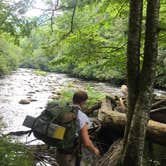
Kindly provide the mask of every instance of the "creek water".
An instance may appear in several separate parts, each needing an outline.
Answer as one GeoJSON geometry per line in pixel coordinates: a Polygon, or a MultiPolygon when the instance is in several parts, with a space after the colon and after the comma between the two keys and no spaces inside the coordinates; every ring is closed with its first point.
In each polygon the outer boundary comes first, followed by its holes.
{"type": "Polygon", "coordinates": [[[71,78],[64,74],[49,73],[45,76],[38,76],[34,74],[34,70],[28,69],[19,69],[11,74],[0,79],[0,115],[3,119],[4,125],[1,129],[1,132],[6,133],[12,131],[24,130],[26,128],[22,126],[23,121],[26,115],[30,115],[35,116],[39,115],[44,109],[48,101],[59,91],[63,89],[68,88],[72,86],[76,88],[83,89],[89,86],[95,88],[96,90],[115,95],[120,95],[121,93],[120,88],[111,86],[104,83],[100,83],[89,81],[85,81],[75,78],[71,78]],[[20,104],[19,101],[23,99],[26,99],[30,97],[33,101],[29,104],[20,104]]]}
{"type": "MultiPolygon", "coordinates": [[[[0,78],[0,118],[4,124],[1,128],[0,132],[4,134],[12,131],[16,131],[27,130],[27,128],[22,125],[24,119],[26,115],[36,116],[40,114],[44,109],[47,103],[57,92],[70,86],[81,89],[85,89],[89,86],[99,91],[114,95],[122,95],[119,87],[111,86],[110,84],[106,83],[97,82],[80,80],[80,79],[68,77],[66,74],[49,73],[45,76],[38,76],[34,74],[34,70],[28,69],[19,69],[15,71],[10,75],[0,78]],[[31,97],[32,101],[30,104],[21,104],[18,102],[22,99],[26,99],[31,97]]],[[[166,95],[166,91],[155,90],[156,95],[166,95]]],[[[25,137],[19,137],[19,141],[23,142],[27,141],[25,137]]],[[[29,140],[34,139],[32,138],[28,138],[29,140]]]]}

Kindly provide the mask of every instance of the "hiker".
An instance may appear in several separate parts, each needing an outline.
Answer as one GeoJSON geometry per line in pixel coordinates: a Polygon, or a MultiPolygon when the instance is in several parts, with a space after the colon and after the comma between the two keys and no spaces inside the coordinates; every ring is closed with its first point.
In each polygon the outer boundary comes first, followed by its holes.
{"type": "Polygon", "coordinates": [[[93,153],[98,156],[99,155],[99,151],[97,147],[95,147],[90,139],[88,132],[88,126],[90,122],[89,121],[88,116],[84,113],[82,111],[82,107],[85,103],[88,98],[88,96],[86,92],[82,91],[78,91],[74,93],[73,98],[73,105],[74,107],[78,107],[78,111],[76,119],[76,143],[75,147],[68,149],[57,149],[56,158],[60,166],[78,166],[83,164],[81,161],[81,144],[83,144],[85,148],[86,148],[93,153]]]}

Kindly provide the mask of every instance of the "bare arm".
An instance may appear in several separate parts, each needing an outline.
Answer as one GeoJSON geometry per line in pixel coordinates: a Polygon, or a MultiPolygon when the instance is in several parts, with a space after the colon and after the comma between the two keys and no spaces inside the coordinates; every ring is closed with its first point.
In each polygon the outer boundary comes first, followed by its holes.
{"type": "Polygon", "coordinates": [[[99,155],[99,151],[97,147],[95,147],[90,139],[88,132],[88,126],[86,123],[84,126],[80,131],[81,138],[84,146],[86,148],[92,152],[97,155],[99,155]]]}

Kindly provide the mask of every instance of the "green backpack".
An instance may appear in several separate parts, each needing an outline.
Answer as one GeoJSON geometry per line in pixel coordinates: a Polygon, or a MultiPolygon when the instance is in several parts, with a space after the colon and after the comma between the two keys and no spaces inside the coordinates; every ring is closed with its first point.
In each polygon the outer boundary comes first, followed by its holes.
{"type": "MultiPolygon", "coordinates": [[[[61,104],[57,102],[52,102],[48,104],[46,108],[42,113],[42,114],[35,119],[32,129],[32,131],[35,137],[43,141],[47,144],[51,146],[55,146],[60,149],[64,149],[71,148],[75,145],[76,133],[76,123],[77,113],[79,109],[78,107],[69,105],[70,104],[61,104]],[[60,126],[60,128],[64,129],[63,132],[58,132],[61,138],[62,133],[64,134],[63,137],[63,139],[59,139],[48,136],[48,130],[52,124],[54,124],[60,126]],[[44,125],[39,124],[40,129],[43,127],[44,132],[38,132],[35,128],[38,126],[34,124],[38,122],[36,121],[42,121],[44,125]]],[[[57,131],[56,134],[57,136],[57,131]]]]}

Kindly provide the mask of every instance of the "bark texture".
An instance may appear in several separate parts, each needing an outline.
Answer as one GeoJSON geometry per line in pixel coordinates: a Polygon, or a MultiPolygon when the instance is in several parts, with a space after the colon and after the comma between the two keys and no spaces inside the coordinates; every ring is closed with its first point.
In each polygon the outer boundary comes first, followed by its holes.
{"type": "MultiPolygon", "coordinates": [[[[145,41],[144,58],[143,65],[141,73],[139,80],[139,86],[136,82],[134,83],[131,79],[130,72],[128,76],[130,78],[128,79],[129,85],[129,118],[128,120],[132,122],[131,123],[130,128],[127,124],[127,127],[129,130],[127,141],[125,139],[126,144],[124,150],[123,157],[122,161],[123,165],[134,166],[141,166],[143,160],[144,142],[146,131],[147,124],[148,120],[148,114],[150,110],[151,104],[152,98],[151,100],[153,83],[155,72],[154,74],[156,64],[157,52],[157,43],[158,31],[159,9],[159,0],[148,0],[147,9],[146,26],[145,41]],[[139,87],[139,91],[136,97],[137,98],[131,98],[131,94],[136,91],[133,88],[133,86],[137,86],[139,87]],[[132,100],[135,100],[135,105],[133,105],[132,100]],[[130,116],[133,115],[132,117],[132,121],[131,121],[130,116]],[[132,113],[131,110],[135,112],[132,113]]],[[[136,26],[139,23],[135,22],[136,26]]],[[[132,55],[128,54],[129,58],[132,55]]],[[[132,62],[133,58],[129,60],[132,62]]],[[[136,11],[136,6],[134,6],[134,7],[136,11]]],[[[136,51],[135,54],[137,53],[136,51]]],[[[132,64],[127,64],[130,65],[132,64]]]]}
{"type": "Polygon", "coordinates": [[[139,80],[140,64],[140,46],[141,32],[142,12],[142,7],[143,1],[141,0],[130,0],[130,6],[129,25],[128,41],[127,52],[127,70],[128,90],[128,103],[127,122],[125,134],[124,144],[127,144],[127,139],[131,122],[133,113],[137,98],[139,86],[138,84],[139,80]]]}

